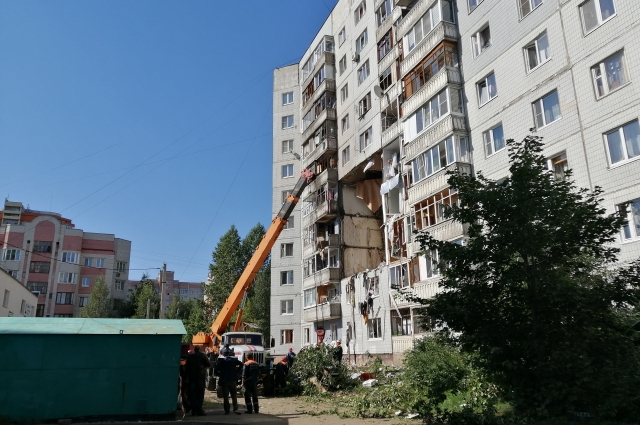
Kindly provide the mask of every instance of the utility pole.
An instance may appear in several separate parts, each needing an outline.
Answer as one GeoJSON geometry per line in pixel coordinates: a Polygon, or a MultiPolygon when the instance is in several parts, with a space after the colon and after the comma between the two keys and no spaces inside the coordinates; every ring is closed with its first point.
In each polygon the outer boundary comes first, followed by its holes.
{"type": "Polygon", "coordinates": [[[146,319],[149,319],[150,311],[150,300],[148,297],[147,301],[146,314],[146,319]]]}
{"type": "Polygon", "coordinates": [[[160,304],[161,302],[159,316],[160,319],[164,319],[164,314],[165,304],[164,300],[165,294],[164,295],[165,290],[166,278],[166,263],[163,263],[163,266],[161,274],[160,291],[161,292],[160,297],[160,304]]]}

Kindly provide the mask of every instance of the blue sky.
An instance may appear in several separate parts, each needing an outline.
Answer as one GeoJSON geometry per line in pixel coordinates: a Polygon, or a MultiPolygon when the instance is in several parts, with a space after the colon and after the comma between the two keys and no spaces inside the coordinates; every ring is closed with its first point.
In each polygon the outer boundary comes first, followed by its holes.
{"type": "MultiPolygon", "coordinates": [[[[0,1],[0,142],[3,174],[0,180],[0,194],[35,209],[55,211],[73,220],[76,227],[90,232],[112,233],[132,242],[131,269],[159,268],[165,261],[182,281],[205,280],[212,252],[221,235],[234,223],[243,237],[258,221],[267,226],[271,221],[272,69],[298,61],[337,0],[250,0],[238,3],[211,1],[0,1]]],[[[132,270],[129,278],[138,279],[145,270],[132,270]]]]}

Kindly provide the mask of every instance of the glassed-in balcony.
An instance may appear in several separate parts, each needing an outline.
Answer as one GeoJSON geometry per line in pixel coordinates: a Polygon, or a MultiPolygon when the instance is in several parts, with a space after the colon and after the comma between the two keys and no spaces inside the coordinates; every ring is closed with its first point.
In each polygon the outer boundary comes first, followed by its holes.
{"type": "Polygon", "coordinates": [[[341,318],[341,305],[339,301],[330,301],[314,306],[305,308],[303,311],[303,320],[307,322],[315,322],[328,320],[337,319],[341,318]]]}
{"type": "Polygon", "coordinates": [[[303,229],[303,257],[308,257],[317,251],[324,249],[328,247],[332,248],[336,248],[340,246],[340,236],[337,232],[338,224],[335,222],[328,222],[326,223],[314,223],[303,229]]]}
{"type": "Polygon", "coordinates": [[[324,156],[330,156],[335,154],[338,150],[337,137],[337,126],[335,121],[331,120],[327,120],[323,124],[319,126],[315,133],[302,145],[302,157],[303,165],[306,169],[310,167],[312,163],[317,161],[324,156]]]}

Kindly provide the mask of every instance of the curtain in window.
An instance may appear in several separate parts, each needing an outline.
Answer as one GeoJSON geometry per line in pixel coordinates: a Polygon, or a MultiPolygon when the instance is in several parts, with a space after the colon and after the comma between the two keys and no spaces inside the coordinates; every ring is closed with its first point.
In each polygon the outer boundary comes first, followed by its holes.
{"type": "Polygon", "coordinates": [[[633,223],[629,223],[635,226],[635,228],[636,236],[640,236],[640,200],[636,200],[636,201],[630,203],[630,207],[633,223]]]}
{"type": "Polygon", "coordinates": [[[613,132],[606,135],[607,143],[610,156],[610,160],[612,164],[614,164],[624,159],[624,155],[622,149],[622,143],[619,129],[613,132]]]}
{"type": "Polygon", "coordinates": [[[640,126],[638,121],[636,121],[627,125],[623,128],[627,153],[628,158],[632,158],[640,155],[640,126]]]}

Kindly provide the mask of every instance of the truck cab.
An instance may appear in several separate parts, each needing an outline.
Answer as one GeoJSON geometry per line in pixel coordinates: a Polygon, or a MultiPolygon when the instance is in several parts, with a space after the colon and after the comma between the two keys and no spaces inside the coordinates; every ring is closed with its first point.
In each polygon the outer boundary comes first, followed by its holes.
{"type": "Polygon", "coordinates": [[[255,332],[234,332],[223,333],[221,346],[228,344],[231,349],[233,349],[235,355],[243,364],[246,360],[246,354],[250,352],[253,353],[254,359],[261,367],[265,367],[265,356],[263,336],[262,334],[255,332]]]}

